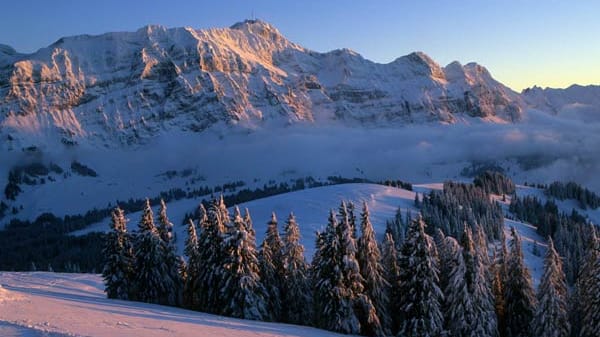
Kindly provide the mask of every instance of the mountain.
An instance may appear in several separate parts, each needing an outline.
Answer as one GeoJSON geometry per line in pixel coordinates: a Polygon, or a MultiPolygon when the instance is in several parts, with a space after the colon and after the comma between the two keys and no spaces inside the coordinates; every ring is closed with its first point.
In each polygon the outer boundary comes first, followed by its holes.
{"type": "Polygon", "coordinates": [[[536,86],[532,88],[525,89],[522,93],[524,99],[530,107],[571,118],[579,118],[585,121],[600,121],[600,86],[596,85],[583,86],[577,85],[573,85],[565,89],[541,88],[536,86]]]}
{"type": "Polygon", "coordinates": [[[485,68],[473,63],[464,65],[454,62],[443,68],[421,51],[401,57],[388,64],[375,63],[348,49],[319,53],[290,42],[274,26],[259,20],[247,20],[227,28],[201,30],[147,26],[135,32],[109,33],[97,36],[84,35],[64,38],[32,54],[19,54],[7,46],[0,46],[0,116],[2,147],[15,150],[59,140],[66,147],[85,142],[104,147],[143,143],[163,130],[199,132],[218,124],[254,129],[269,125],[309,124],[380,125],[432,122],[452,123],[467,116],[502,122],[518,121],[526,106],[519,95],[495,80],[485,68]]]}

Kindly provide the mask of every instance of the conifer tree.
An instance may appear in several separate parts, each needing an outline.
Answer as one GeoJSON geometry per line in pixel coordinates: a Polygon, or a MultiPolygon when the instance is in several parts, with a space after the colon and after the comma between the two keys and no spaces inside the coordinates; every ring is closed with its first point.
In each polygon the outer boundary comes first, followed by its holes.
{"type": "Polygon", "coordinates": [[[129,300],[132,291],[133,265],[134,260],[132,248],[126,229],[126,220],[123,211],[118,207],[113,210],[111,214],[110,232],[107,235],[103,252],[105,259],[104,267],[102,273],[105,284],[105,289],[108,298],[125,300],[129,300]]]}
{"type": "Polygon", "coordinates": [[[223,252],[224,248],[223,241],[223,236],[225,232],[225,228],[219,201],[214,200],[210,206],[205,219],[200,219],[201,230],[198,242],[199,260],[199,264],[203,267],[199,269],[198,280],[198,296],[200,300],[200,307],[202,311],[213,313],[218,313],[221,306],[220,299],[219,287],[224,274],[223,263],[223,252]]]}
{"type": "Polygon", "coordinates": [[[272,213],[271,219],[267,224],[267,228],[264,239],[261,245],[258,257],[260,274],[265,288],[268,295],[267,309],[271,320],[280,321],[282,317],[282,290],[284,278],[284,265],[282,252],[283,250],[283,243],[279,234],[278,224],[276,214],[272,213]]]}
{"type": "Polygon", "coordinates": [[[255,243],[251,242],[252,236],[248,233],[239,209],[236,206],[234,217],[229,230],[224,239],[225,254],[224,255],[224,273],[220,290],[221,302],[224,306],[220,309],[222,314],[234,317],[255,320],[263,320],[268,317],[266,302],[267,294],[261,282],[257,256],[256,257],[255,243]]]}
{"type": "Polygon", "coordinates": [[[495,309],[498,325],[499,336],[505,337],[506,326],[505,321],[505,303],[504,294],[507,275],[506,270],[506,265],[508,257],[508,251],[504,234],[502,231],[501,238],[501,247],[499,251],[495,252],[493,268],[492,269],[492,290],[494,295],[495,309]]]}
{"type": "Polygon", "coordinates": [[[579,337],[597,337],[600,330],[600,241],[594,228],[591,228],[591,236],[585,258],[578,281],[576,286],[578,295],[579,308],[578,312],[581,313],[579,337]]]}
{"type": "Polygon", "coordinates": [[[348,218],[351,230],[352,235],[354,239],[357,239],[357,227],[356,223],[355,206],[353,202],[349,201],[347,205],[348,218]]]}
{"type": "Polygon", "coordinates": [[[318,238],[318,250],[316,254],[319,258],[313,261],[313,274],[315,287],[314,300],[317,326],[327,330],[339,332],[347,334],[356,334],[360,332],[360,326],[359,321],[354,312],[353,294],[352,290],[347,287],[348,282],[345,278],[344,271],[341,265],[346,262],[343,260],[344,252],[342,248],[341,232],[334,211],[330,211],[327,228],[318,238]]]}
{"type": "Polygon", "coordinates": [[[398,336],[409,337],[429,337],[440,336],[443,332],[443,316],[441,310],[441,304],[444,299],[439,286],[438,272],[433,241],[430,237],[425,234],[425,223],[420,217],[410,223],[401,251],[399,260],[400,276],[400,310],[399,315],[400,327],[398,336]]]}
{"type": "Polygon", "coordinates": [[[468,277],[470,276],[465,262],[465,258],[462,247],[460,247],[454,238],[448,237],[448,246],[452,248],[447,249],[448,256],[444,259],[452,265],[445,290],[445,302],[446,326],[450,336],[457,337],[469,337],[473,334],[471,323],[476,320],[473,298],[469,290],[468,277]]]}
{"type": "Polygon", "coordinates": [[[202,267],[200,264],[200,254],[198,248],[198,240],[196,226],[193,221],[194,220],[189,219],[187,229],[187,233],[188,235],[185,244],[184,252],[188,259],[186,271],[186,280],[184,288],[184,300],[183,302],[185,307],[195,310],[200,310],[199,272],[202,267]]]}
{"type": "Polygon", "coordinates": [[[537,295],[538,305],[535,316],[533,335],[537,337],[568,337],[570,333],[570,326],[567,308],[567,287],[565,275],[562,268],[562,262],[560,257],[554,247],[553,240],[549,238],[548,243],[548,247],[544,262],[544,271],[538,291],[537,295]]]}
{"type": "Polygon", "coordinates": [[[164,254],[162,241],[154,222],[153,213],[148,199],[146,199],[142,217],[139,222],[138,229],[134,242],[135,264],[135,287],[136,297],[137,301],[160,304],[169,304],[171,292],[174,287],[174,281],[170,278],[169,269],[164,260],[164,254]]]}
{"type": "Polygon", "coordinates": [[[160,236],[162,248],[161,249],[164,255],[163,260],[168,270],[168,278],[172,280],[173,286],[169,291],[166,305],[167,304],[172,306],[181,305],[182,303],[183,291],[183,281],[180,274],[181,268],[180,257],[177,255],[173,232],[173,225],[168,218],[167,213],[167,208],[165,202],[161,199],[160,203],[159,220],[158,232],[160,236]]]}
{"type": "Polygon", "coordinates": [[[364,294],[369,297],[374,306],[381,325],[384,332],[389,335],[391,326],[389,311],[389,299],[386,292],[388,285],[385,279],[384,270],[381,263],[382,257],[375,236],[374,230],[370,220],[369,210],[367,204],[363,202],[363,210],[361,214],[361,236],[358,241],[357,259],[359,263],[360,270],[363,280],[364,294]]]}
{"type": "Polygon", "coordinates": [[[382,246],[382,263],[386,285],[385,290],[388,300],[389,298],[388,311],[390,313],[390,326],[389,330],[392,335],[396,334],[399,328],[399,318],[397,314],[399,312],[400,294],[400,283],[399,276],[400,273],[398,265],[398,254],[392,234],[388,232],[385,234],[382,246]]]}
{"type": "Polygon", "coordinates": [[[174,240],[173,225],[169,220],[166,212],[167,208],[165,203],[163,199],[160,200],[159,219],[159,224],[157,228],[161,238],[164,242],[168,243],[174,240]]]}
{"type": "Polygon", "coordinates": [[[312,301],[311,290],[308,272],[308,266],[304,257],[304,248],[300,242],[300,231],[294,215],[290,214],[286,222],[283,243],[284,273],[282,300],[283,315],[281,319],[285,322],[295,324],[305,324],[311,320],[311,313],[312,301]]]}
{"type": "Polygon", "coordinates": [[[446,237],[442,230],[439,228],[437,228],[435,233],[434,240],[436,244],[440,262],[439,275],[440,289],[445,292],[446,290],[451,272],[455,266],[456,263],[455,258],[456,254],[459,254],[455,251],[460,248],[458,242],[454,238],[450,237],[446,237]]]}
{"type": "Polygon", "coordinates": [[[466,272],[465,276],[469,294],[471,296],[473,308],[473,318],[470,322],[470,335],[474,337],[498,337],[497,318],[495,312],[494,300],[487,268],[485,261],[487,261],[487,245],[484,245],[485,239],[475,246],[470,227],[466,227],[462,238],[463,258],[466,268],[466,272]]]}
{"type": "Polygon", "coordinates": [[[338,235],[340,242],[340,249],[341,262],[340,267],[342,271],[343,283],[348,296],[342,300],[348,302],[353,308],[353,312],[349,319],[350,323],[353,319],[352,315],[358,319],[358,331],[353,333],[358,333],[368,336],[382,335],[382,327],[374,305],[371,299],[364,292],[364,280],[360,272],[360,267],[357,258],[357,244],[353,232],[354,230],[351,223],[352,214],[347,208],[345,201],[340,204],[340,219],[338,225],[338,235]]]}
{"type": "Polygon", "coordinates": [[[251,237],[251,241],[257,242],[256,241],[256,235],[255,230],[253,226],[253,222],[251,218],[250,213],[248,208],[245,208],[244,217],[244,223],[246,227],[246,230],[251,237]]]}
{"type": "Polygon", "coordinates": [[[505,303],[506,337],[529,337],[531,333],[531,329],[535,311],[535,298],[530,273],[524,263],[520,237],[513,226],[511,232],[513,239],[511,243],[511,249],[507,264],[507,270],[509,270],[505,284],[504,295],[505,303]]]}

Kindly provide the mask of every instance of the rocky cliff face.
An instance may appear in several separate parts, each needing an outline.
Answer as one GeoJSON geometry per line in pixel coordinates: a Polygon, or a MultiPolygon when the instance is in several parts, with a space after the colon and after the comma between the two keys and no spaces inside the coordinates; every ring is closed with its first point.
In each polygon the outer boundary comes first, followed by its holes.
{"type": "Polygon", "coordinates": [[[336,50],[325,54],[311,51],[289,41],[268,23],[256,20],[239,23],[229,28],[202,30],[148,26],[134,32],[63,38],[48,47],[30,55],[19,54],[9,47],[0,45],[0,115],[2,148],[17,149],[46,137],[56,138],[68,147],[83,142],[109,147],[140,143],[164,130],[202,131],[216,124],[254,128],[272,124],[283,125],[294,123],[343,123],[353,125],[381,125],[432,122],[452,123],[464,116],[473,116],[500,122],[513,122],[519,119],[525,105],[518,94],[494,80],[486,69],[476,64],[440,66],[423,53],[413,53],[386,64],[374,63],[349,50],[336,50]]]}

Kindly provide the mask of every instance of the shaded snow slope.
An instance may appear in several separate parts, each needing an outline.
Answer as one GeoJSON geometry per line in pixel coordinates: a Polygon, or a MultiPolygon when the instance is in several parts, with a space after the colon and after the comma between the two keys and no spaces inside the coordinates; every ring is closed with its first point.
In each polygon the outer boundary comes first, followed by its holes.
{"type": "Polygon", "coordinates": [[[99,275],[87,274],[29,273],[18,273],[0,272],[0,283],[5,290],[1,295],[10,299],[0,302],[0,332],[3,336],[40,337],[84,336],[89,337],[135,337],[139,336],[156,337],[175,336],[179,337],[224,336],[274,336],[301,337],[305,336],[326,337],[340,335],[312,328],[291,325],[250,321],[223,317],[163,306],[106,299],[103,284],[99,275]]]}

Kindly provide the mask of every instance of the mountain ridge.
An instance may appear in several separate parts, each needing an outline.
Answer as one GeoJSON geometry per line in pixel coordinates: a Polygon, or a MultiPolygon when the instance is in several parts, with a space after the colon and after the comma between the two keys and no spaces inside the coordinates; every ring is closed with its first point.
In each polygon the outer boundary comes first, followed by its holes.
{"type": "Polygon", "coordinates": [[[197,30],[188,27],[168,28],[158,25],[148,25],[136,31],[65,37],[31,54],[19,54],[6,48],[0,49],[8,56],[0,59],[0,116],[4,149],[14,150],[45,142],[49,138],[68,147],[84,142],[103,147],[139,144],[165,130],[202,131],[219,124],[255,128],[274,123],[281,125],[334,123],[383,126],[433,122],[453,123],[465,116],[503,123],[518,121],[526,107],[520,95],[495,80],[483,66],[470,63],[464,66],[454,62],[444,68],[422,52],[411,53],[386,64],[375,63],[346,48],[322,53],[309,50],[288,40],[271,24],[258,20],[247,20],[228,27],[197,30]]]}

